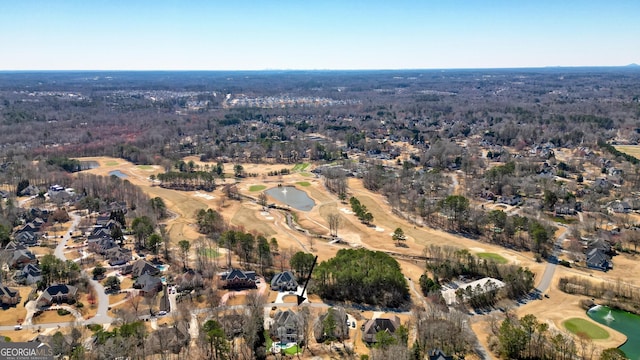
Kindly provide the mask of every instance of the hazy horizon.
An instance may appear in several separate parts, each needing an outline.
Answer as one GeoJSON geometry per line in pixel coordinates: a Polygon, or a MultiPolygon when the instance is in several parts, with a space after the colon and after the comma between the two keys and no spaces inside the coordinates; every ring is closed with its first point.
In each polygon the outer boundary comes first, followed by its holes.
{"type": "Polygon", "coordinates": [[[640,2],[627,0],[599,1],[514,1],[498,0],[474,1],[455,0],[447,1],[341,1],[333,0],[304,2],[284,0],[273,3],[247,0],[242,2],[202,1],[176,2],[166,0],[114,1],[97,1],[63,0],[55,2],[34,0],[5,4],[0,15],[0,39],[3,45],[0,70],[11,71],[282,71],[504,69],[571,67],[611,67],[640,63],[640,47],[634,45],[640,36],[640,24],[635,17],[640,11],[640,2]]]}

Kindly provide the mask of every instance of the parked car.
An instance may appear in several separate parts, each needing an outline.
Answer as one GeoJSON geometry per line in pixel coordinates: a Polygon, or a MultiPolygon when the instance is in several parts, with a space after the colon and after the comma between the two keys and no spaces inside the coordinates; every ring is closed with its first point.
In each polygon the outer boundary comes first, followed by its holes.
{"type": "Polygon", "coordinates": [[[167,312],[165,311],[160,311],[156,314],[159,316],[162,316],[167,315],[167,312]]]}

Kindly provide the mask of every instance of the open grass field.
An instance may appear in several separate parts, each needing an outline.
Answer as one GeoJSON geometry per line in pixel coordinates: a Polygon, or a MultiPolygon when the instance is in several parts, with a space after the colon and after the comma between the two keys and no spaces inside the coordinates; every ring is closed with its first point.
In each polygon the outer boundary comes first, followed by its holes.
{"type": "Polygon", "coordinates": [[[640,159],[640,145],[617,145],[613,147],[615,148],[619,151],[635,157],[640,159]]]}
{"type": "Polygon", "coordinates": [[[479,258],[493,261],[499,264],[505,264],[509,261],[507,259],[500,255],[495,253],[482,252],[476,254],[479,258]]]}
{"type": "Polygon", "coordinates": [[[582,333],[586,334],[590,338],[595,340],[600,339],[606,339],[609,337],[609,333],[603,328],[587,320],[580,318],[571,318],[563,322],[563,326],[569,331],[574,334],[582,333]]]}
{"type": "Polygon", "coordinates": [[[267,188],[266,187],[265,185],[252,185],[249,187],[249,191],[252,192],[256,192],[261,191],[267,188]]]}
{"type": "Polygon", "coordinates": [[[304,187],[308,187],[312,184],[306,181],[300,181],[302,182],[297,182],[296,184],[304,187]]]}
{"type": "Polygon", "coordinates": [[[155,169],[153,165],[137,165],[137,167],[138,169],[148,171],[153,170],[155,169]]]}
{"type": "Polygon", "coordinates": [[[305,170],[311,165],[308,163],[298,163],[293,167],[292,171],[296,172],[300,172],[305,170]]]}
{"type": "Polygon", "coordinates": [[[105,164],[107,166],[116,166],[120,164],[120,162],[115,160],[108,160],[110,161],[106,161],[105,164]]]}

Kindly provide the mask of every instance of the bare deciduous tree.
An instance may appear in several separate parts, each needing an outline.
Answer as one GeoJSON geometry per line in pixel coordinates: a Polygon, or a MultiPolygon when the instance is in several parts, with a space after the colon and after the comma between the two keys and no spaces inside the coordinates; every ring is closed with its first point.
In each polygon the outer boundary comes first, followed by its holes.
{"type": "Polygon", "coordinates": [[[330,235],[333,237],[337,237],[338,235],[338,230],[342,222],[341,217],[339,214],[332,213],[327,216],[327,220],[329,224],[330,231],[330,235]]]}

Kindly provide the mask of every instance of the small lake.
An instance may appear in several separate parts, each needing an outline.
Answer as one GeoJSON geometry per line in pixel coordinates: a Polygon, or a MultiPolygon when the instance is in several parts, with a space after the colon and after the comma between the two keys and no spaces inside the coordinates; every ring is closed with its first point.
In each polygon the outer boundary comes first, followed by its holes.
{"type": "Polygon", "coordinates": [[[100,166],[98,162],[96,161],[80,161],[80,169],[83,170],[88,170],[92,169],[97,168],[100,166]]]}
{"type": "Polygon", "coordinates": [[[278,201],[286,204],[295,209],[304,211],[308,211],[312,209],[315,204],[314,200],[309,197],[306,192],[299,190],[294,187],[288,186],[283,187],[277,187],[266,190],[266,194],[272,197],[278,201]]]}
{"type": "Polygon", "coordinates": [[[127,175],[123,173],[119,170],[113,170],[108,173],[110,177],[111,176],[115,176],[119,178],[124,179],[128,177],[127,175]]]}
{"type": "Polygon", "coordinates": [[[632,360],[640,360],[640,316],[623,311],[609,308],[604,306],[596,305],[587,312],[588,316],[595,321],[618,331],[626,335],[628,339],[626,343],[619,348],[624,351],[627,357],[632,360]]]}

